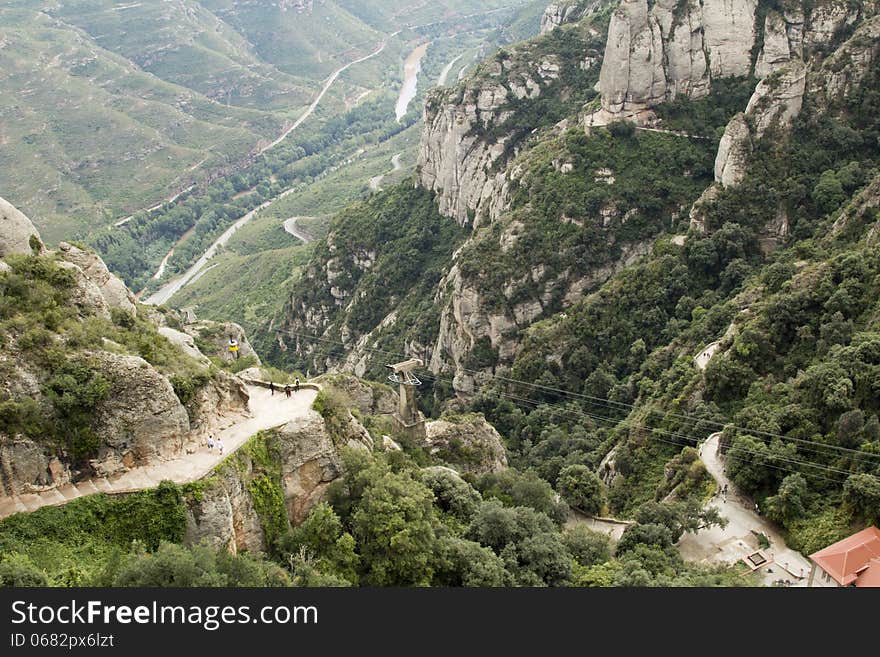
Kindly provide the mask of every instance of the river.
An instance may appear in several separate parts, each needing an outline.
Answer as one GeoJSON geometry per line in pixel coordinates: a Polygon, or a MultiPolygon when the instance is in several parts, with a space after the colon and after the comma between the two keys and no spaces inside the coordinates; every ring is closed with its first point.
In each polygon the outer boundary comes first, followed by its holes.
{"type": "MultiPolygon", "coordinates": [[[[175,294],[194,279],[210,258],[215,255],[219,247],[224,246],[236,231],[251,220],[255,214],[273,202],[282,198],[293,192],[295,188],[290,188],[276,197],[265,202],[239,219],[222,234],[189,269],[180,276],[170,281],[148,297],[142,302],[151,305],[161,305],[165,303],[175,294]]],[[[261,154],[279,144],[306,120],[314,111],[323,97],[341,73],[351,66],[374,57],[383,51],[389,39],[396,36],[396,32],[382,42],[379,48],[370,54],[352,61],[336,70],[328,79],[316,98],[300,118],[277,139],[260,150],[261,154]]],[[[173,254],[173,247],[160,264],[159,268],[152,278],[157,279],[163,275],[168,262],[173,254]]],[[[186,236],[186,233],[175,245],[179,244],[186,236]]]]}
{"type": "Polygon", "coordinates": [[[424,56],[430,44],[426,43],[415,48],[410,54],[405,61],[404,68],[404,80],[395,109],[396,118],[399,123],[405,115],[409,104],[415,97],[417,92],[418,74],[421,70],[421,60],[424,56]]]}

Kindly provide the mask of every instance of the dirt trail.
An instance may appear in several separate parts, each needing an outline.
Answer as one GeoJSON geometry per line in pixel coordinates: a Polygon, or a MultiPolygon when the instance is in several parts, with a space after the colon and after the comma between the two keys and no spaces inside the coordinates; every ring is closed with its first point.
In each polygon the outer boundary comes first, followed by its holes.
{"type": "Polygon", "coordinates": [[[91,479],[43,492],[14,496],[0,496],[0,519],[18,512],[28,512],[47,506],[57,506],[86,495],[98,493],[124,493],[155,488],[162,480],[170,480],[179,484],[189,483],[205,477],[227,456],[233,453],[257,432],[279,426],[308,413],[317,394],[316,390],[304,388],[288,399],[281,391],[274,394],[264,387],[248,385],[250,416],[241,418],[226,429],[215,433],[215,439],[223,440],[224,452],[222,456],[216,447],[212,450],[201,444],[193,454],[183,454],[174,459],[136,468],[114,477],[91,479]]]}
{"type": "Polygon", "coordinates": [[[762,533],[769,538],[771,546],[761,551],[773,561],[760,569],[764,583],[768,585],[779,579],[789,580],[793,586],[805,586],[811,565],[803,555],[787,546],[783,538],[774,525],[756,513],[754,502],[740,493],[724,473],[723,462],[718,449],[721,433],[714,433],[700,447],[700,456],[708,471],[717,480],[720,491],[727,485],[728,494],[718,494],[706,505],[718,509],[721,515],[729,520],[726,528],[713,527],[694,533],[686,533],[679,542],[679,548],[683,558],[690,561],[703,561],[713,563],[733,563],[759,549],[756,533],[762,533]]]}

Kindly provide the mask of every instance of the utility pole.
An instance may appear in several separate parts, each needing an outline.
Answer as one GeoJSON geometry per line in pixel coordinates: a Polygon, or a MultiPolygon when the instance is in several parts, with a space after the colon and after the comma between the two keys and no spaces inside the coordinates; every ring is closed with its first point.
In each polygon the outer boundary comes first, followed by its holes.
{"type": "Polygon", "coordinates": [[[418,409],[415,390],[422,383],[412,372],[415,368],[424,366],[422,359],[413,358],[393,365],[385,365],[393,372],[387,377],[390,381],[399,385],[399,398],[398,411],[392,416],[397,430],[412,437],[422,439],[426,438],[425,419],[418,409]]]}

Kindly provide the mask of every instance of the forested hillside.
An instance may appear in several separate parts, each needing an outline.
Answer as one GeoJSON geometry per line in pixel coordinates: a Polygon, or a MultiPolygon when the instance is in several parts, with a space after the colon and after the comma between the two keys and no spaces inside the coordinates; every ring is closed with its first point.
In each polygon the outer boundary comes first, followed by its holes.
{"type": "MultiPolygon", "coordinates": [[[[727,42],[725,51],[707,30],[708,67],[681,70],[673,34],[684,11],[709,22],[713,4],[701,16],[693,3],[652,7],[632,0],[611,13],[600,2],[566,25],[564,10],[540,39],[498,53],[454,89],[437,91],[428,99],[416,184],[432,191],[439,211],[465,229],[446,264],[417,269],[402,288],[377,262],[396,262],[401,273],[416,259],[394,235],[358,243],[363,252],[333,246],[353,243],[361,225],[342,215],[331,227],[328,250],[316,250],[308,283],[295,288],[285,314],[270,324],[271,359],[316,371],[337,368],[378,375],[384,363],[411,354],[430,364],[423,409],[432,414],[447,408],[482,411],[505,437],[513,467],[536,474],[561,491],[563,469],[577,467],[602,474],[608,486],[608,510],[621,517],[637,517],[645,505],[670,498],[702,500],[715,489],[694,448],[720,430],[727,471],[734,483],[787,532],[789,544],[807,554],[880,519],[880,437],[877,430],[877,361],[873,352],[879,315],[877,235],[880,43],[874,3],[856,3],[841,15],[835,5],[758,4],[752,29],[727,42]],[[672,10],[672,27],[644,53],[604,41],[605,32],[635,34],[661,24],[672,10]],[[643,89],[640,68],[662,51],[663,86],[643,89]],[[431,287],[419,306],[408,299],[413,282],[431,287]],[[375,275],[384,283],[380,294],[371,288],[375,275]]],[[[379,199],[353,213],[375,218],[379,199]]]]}

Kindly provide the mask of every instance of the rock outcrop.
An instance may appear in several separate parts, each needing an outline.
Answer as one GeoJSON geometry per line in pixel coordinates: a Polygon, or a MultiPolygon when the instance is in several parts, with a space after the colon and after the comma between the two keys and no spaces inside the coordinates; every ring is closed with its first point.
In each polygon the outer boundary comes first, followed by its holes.
{"type": "Polygon", "coordinates": [[[183,331],[194,338],[203,352],[207,355],[229,362],[236,359],[236,355],[229,350],[230,340],[234,340],[238,346],[237,358],[252,358],[256,367],[261,364],[259,357],[249,342],[243,328],[238,324],[231,322],[216,322],[208,320],[201,320],[184,325],[183,331]]]}
{"type": "Polygon", "coordinates": [[[97,368],[111,384],[111,394],[97,405],[94,413],[93,430],[101,440],[101,447],[92,464],[97,474],[106,476],[124,469],[170,458],[181,452],[190,427],[188,414],[175,393],[171,383],[142,358],[102,352],[90,354],[96,361],[97,368]]]}
{"type": "Polygon", "coordinates": [[[860,88],[865,77],[880,58],[880,16],[876,16],[861,24],[849,39],[823,62],[821,67],[809,76],[808,91],[812,99],[820,110],[827,111],[840,101],[849,97],[860,88]]]}
{"type": "Polygon", "coordinates": [[[188,501],[186,542],[192,544],[205,540],[216,547],[239,551],[262,552],[267,549],[267,518],[261,517],[260,504],[256,499],[269,485],[283,500],[287,523],[295,525],[303,521],[313,507],[326,498],[327,486],[342,475],[342,465],[338,447],[321,416],[313,411],[266,435],[254,437],[251,441],[263,441],[264,445],[254,450],[241,448],[227,464],[220,466],[202,485],[198,494],[188,501]],[[268,464],[252,454],[265,452],[272,456],[268,464]]]}
{"type": "Polygon", "coordinates": [[[602,98],[601,123],[623,118],[640,120],[650,108],[682,94],[696,99],[707,94],[714,79],[753,74],[760,80],[794,60],[802,60],[818,49],[834,46],[843,30],[876,13],[876,2],[848,3],[837,0],[822,0],[810,4],[790,0],[777,9],[766,10],[757,0],[623,0],[611,18],[599,86],[602,98]]]}
{"type": "Polygon", "coordinates": [[[503,129],[506,120],[512,116],[511,102],[520,99],[534,99],[540,96],[547,85],[559,77],[560,65],[558,58],[549,55],[535,60],[520,57],[516,59],[496,58],[481,65],[476,75],[457,87],[434,90],[425,103],[424,124],[417,165],[419,185],[436,193],[440,213],[455,219],[461,225],[478,225],[483,218],[495,218],[508,207],[503,164],[510,154],[508,142],[510,136],[503,129]]]}
{"type": "Polygon", "coordinates": [[[560,26],[576,22],[587,14],[595,11],[602,6],[609,4],[609,0],[562,0],[551,4],[546,7],[542,15],[540,25],[540,34],[544,34],[560,26]]]}
{"type": "Polygon", "coordinates": [[[320,384],[323,388],[337,391],[342,394],[351,407],[358,410],[362,415],[394,414],[397,410],[398,404],[398,394],[390,387],[383,384],[365,381],[349,374],[337,373],[323,375],[314,379],[314,382],[320,384]]]}
{"type": "Polygon", "coordinates": [[[493,350],[497,364],[504,366],[512,363],[519,345],[521,332],[534,321],[544,315],[554,297],[559,296],[567,306],[573,303],[587,291],[601,285],[617,272],[650,252],[651,240],[622,245],[619,257],[578,277],[565,270],[560,276],[547,280],[543,279],[543,268],[539,263],[526,272],[525,279],[530,283],[540,284],[543,290],[540,297],[513,303],[518,287],[513,280],[505,287],[501,304],[482,290],[476,282],[463,277],[455,261],[437,287],[435,304],[442,309],[437,340],[431,351],[430,370],[436,373],[452,371],[454,390],[464,393],[471,393],[480,385],[487,383],[491,378],[490,368],[475,368],[468,363],[471,353],[478,344],[493,350]]]}
{"type": "Polygon", "coordinates": [[[715,180],[724,187],[738,184],[744,176],[754,142],[762,137],[772,124],[785,132],[801,110],[806,82],[806,68],[801,60],[794,60],[778,71],[760,82],[752,96],[744,113],[737,114],[728,124],[720,142],[715,162],[715,180]]]}
{"type": "Polygon", "coordinates": [[[460,472],[478,475],[497,472],[507,468],[506,451],[498,431],[480,415],[469,415],[460,417],[453,416],[426,424],[427,444],[429,452],[435,457],[449,464],[460,472]]]}
{"type": "Polygon", "coordinates": [[[0,258],[12,254],[30,254],[32,250],[30,244],[31,236],[36,236],[39,240],[39,233],[29,218],[0,196],[0,258]]]}
{"type": "MultiPolygon", "coordinates": [[[[214,369],[190,336],[169,327],[161,313],[139,313],[133,294],[108,269],[99,256],[83,248],[62,241],[57,252],[38,247],[46,267],[69,272],[69,282],[63,285],[62,310],[83,322],[98,319],[95,330],[106,330],[104,337],[88,343],[89,333],[72,332],[61,323],[47,322],[43,316],[31,316],[27,307],[17,308],[25,322],[47,329],[40,334],[45,345],[64,357],[72,373],[51,384],[56,373],[15,330],[3,335],[4,349],[0,357],[0,402],[10,402],[14,409],[29,403],[41,421],[49,421],[61,409],[53,400],[58,393],[50,385],[63,387],[65,397],[78,394],[89,378],[107,383],[107,393],[92,401],[85,397],[73,405],[87,404],[88,416],[79,420],[81,431],[89,431],[98,441],[86,456],[75,456],[28,425],[14,424],[15,429],[0,433],[0,495],[38,492],[92,475],[109,476],[139,466],[174,457],[196,445],[206,433],[224,427],[247,412],[248,394],[240,379],[214,369]],[[113,333],[137,327],[139,344],[137,350],[113,333]]],[[[3,216],[2,255],[32,254],[31,236],[39,234],[27,218],[0,198],[0,210],[3,216]]],[[[7,263],[0,261],[4,273],[12,269],[7,263]]]]}
{"type": "Polygon", "coordinates": [[[612,16],[599,83],[603,109],[615,118],[627,117],[682,94],[695,98],[707,95],[712,78],[747,75],[751,69],[750,53],[755,41],[755,11],[758,0],[659,0],[650,7],[647,0],[624,0],[612,16]]]}
{"type": "Polygon", "coordinates": [[[110,272],[101,258],[93,252],[84,250],[62,241],[59,245],[58,255],[66,261],[75,265],[82,271],[86,278],[97,286],[107,308],[120,310],[131,316],[136,316],[136,299],[121,280],[110,272]]]}

